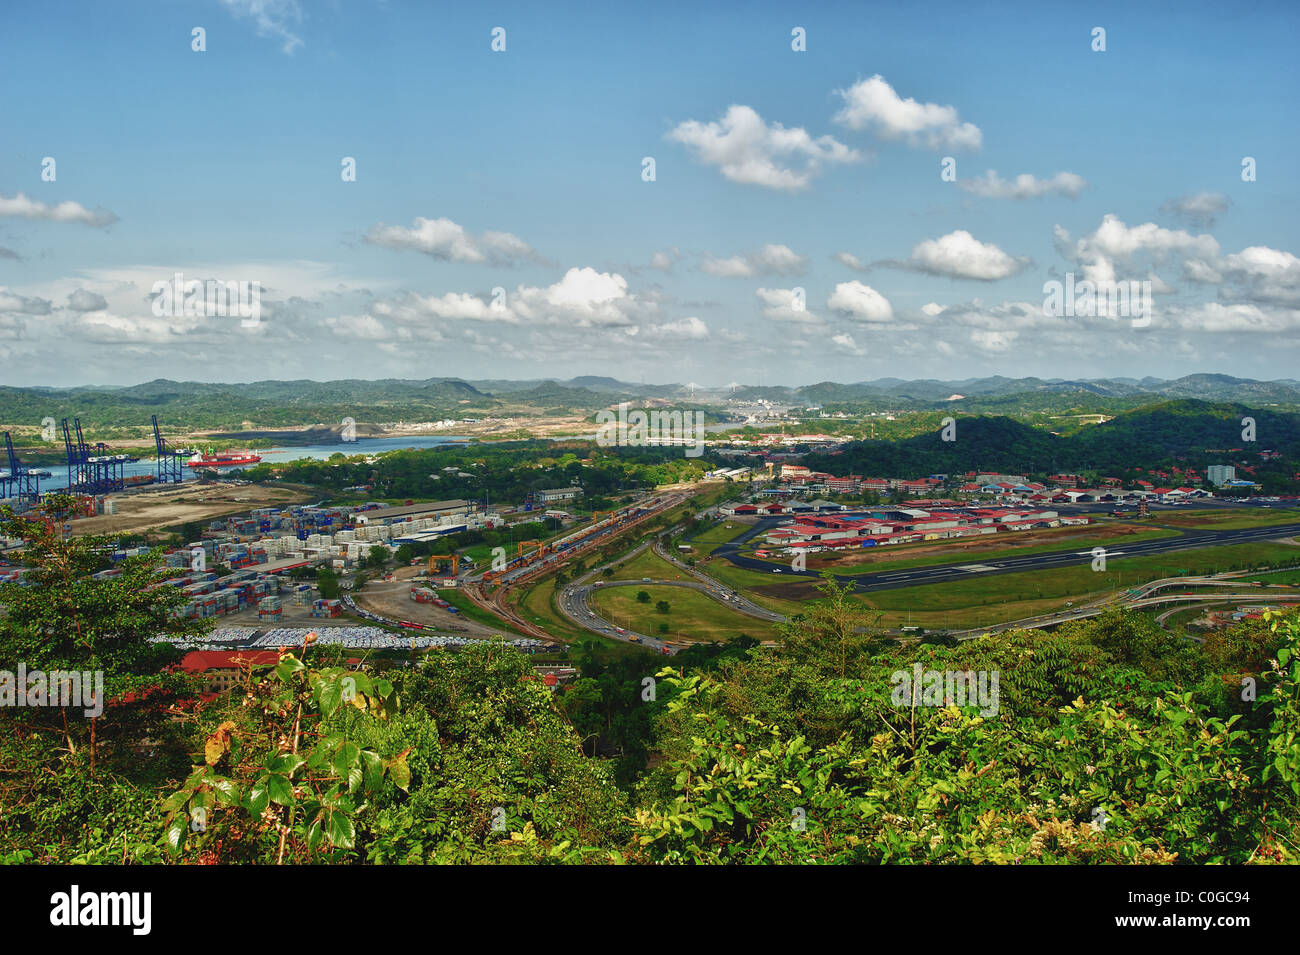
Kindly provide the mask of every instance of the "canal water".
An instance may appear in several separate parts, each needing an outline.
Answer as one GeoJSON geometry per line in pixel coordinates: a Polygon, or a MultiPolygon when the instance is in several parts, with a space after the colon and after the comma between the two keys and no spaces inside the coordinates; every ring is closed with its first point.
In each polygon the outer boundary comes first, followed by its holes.
{"type": "MultiPolygon", "coordinates": [[[[337,452],[349,456],[364,454],[369,455],[398,450],[424,449],[465,442],[466,438],[447,435],[429,436],[414,435],[401,437],[359,438],[354,441],[290,447],[277,447],[255,450],[261,457],[263,463],[280,463],[307,458],[326,459],[337,452]]],[[[53,476],[40,478],[41,492],[64,489],[68,486],[66,466],[44,466],[53,476]]],[[[128,477],[158,473],[155,458],[147,457],[137,462],[124,464],[124,474],[128,477]]],[[[182,471],[188,481],[194,478],[193,469],[186,467],[182,471]]]]}

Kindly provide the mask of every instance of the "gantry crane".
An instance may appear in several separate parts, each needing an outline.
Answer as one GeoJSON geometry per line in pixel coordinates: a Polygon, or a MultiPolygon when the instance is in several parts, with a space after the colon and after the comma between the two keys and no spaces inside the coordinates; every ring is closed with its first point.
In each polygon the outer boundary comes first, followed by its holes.
{"type": "Polygon", "coordinates": [[[460,559],[459,554],[435,554],[429,556],[428,563],[428,572],[429,576],[433,576],[437,568],[437,564],[441,561],[450,561],[451,565],[451,571],[453,578],[458,574],[459,562],[460,559]]]}

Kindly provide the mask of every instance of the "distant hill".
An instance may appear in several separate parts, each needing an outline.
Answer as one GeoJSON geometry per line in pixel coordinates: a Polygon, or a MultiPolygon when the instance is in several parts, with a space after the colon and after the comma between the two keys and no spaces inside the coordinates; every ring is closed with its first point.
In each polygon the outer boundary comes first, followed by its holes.
{"type": "Polygon", "coordinates": [[[955,393],[974,399],[1041,394],[1091,396],[1107,398],[1195,398],[1203,400],[1266,403],[1300,407],[1300,386],[1290,380],[1266,382],[1215,374],[1196,374],[1168,381],[1159,379],[1046,380],[1032,377],[1015,379],[1000,376],[949,381],[927,380],[880,379],[852,384],[825,382],[794,389],[795,399],[813,404],[848,403],[873,399],[901,399],[915,403],[942,403],[955,393]]]}
{"type": "Polygon", "coordinates": [[[492,379],[469,381],[457,378],[346,380],[267,380],[248,383],[191,382],[160,379],[129,386],[0,387],[0,424],[33,428],[44,418],[80,417],[87,429],[141,429],[155,412],[171,429],[239,431],[247,421],[263,428],[335,425],[346,416],[359,422],[427,420],[522,407],[590,413],[618,401],[661,399],[680,406],[763,399],[796,408],[813,406],[854,414],[875,411],[941,411],[958,415],[1039,416],[1038,425],[1068,434],[1081,424],[1065,416],[1087,414],[1115,415],[1166,402],[1188,399],[1286,411],[1300,410],[1300,384],[1294,380],[1262,381],[1208,373],[1173,379],[1057,379],[990,377],[955,380],[885,378],[855,383],[825,381],[798,387],[786,385],[745,385],[708,389],[675,383],[641,384],[598,375],[518,381],[492,379]]]}
{"type": "Polygon", "coordinates": [[[1292,463],[1300,458],[1300,415],[1232,403],[1215,403],[1184,399],[1143,407],[1069,436],[1058,436],[1005,417],[957,417],[955,442],[943,442],[938,430],[896,442],[868,441],[850,443],[840,454],[810,454],[803,462],[814,469],[840,474],[855,473],[870,476],[918,477],[933,473],[962,473],[973,470],[1001,470],[1012,474],[1088,470],[1119,472],[1134,466],[1158,467],[1182,458],[1193,464],[1229,459],[1227,455],[1210,453],[1242,448],[1236,458],[1266,449],[1281,452],[1292,463]],[[1242,417],[1254,418],[1257,438],[1253,446],[1242,440],[1242,417]]]}

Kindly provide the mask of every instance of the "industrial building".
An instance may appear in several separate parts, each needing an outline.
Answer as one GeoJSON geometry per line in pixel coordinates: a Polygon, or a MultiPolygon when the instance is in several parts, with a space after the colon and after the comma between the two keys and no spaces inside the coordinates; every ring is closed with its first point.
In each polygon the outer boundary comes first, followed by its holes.
{"type": "Polygon", "coordinates": [[[384,524],[407,519],[437,517],[441,518],[471,514],[478,506],[473,502],[456,499],[393,507],[382,507],[357,512],[354,517],[354,521],[357,525],[384,524]]]}
{"type": "Polygon", "coordinates": [[[538,503],[544,504],[575,499],[583,495],[582,489],[575,486],[561,488],[537,490],[533,492],[534,500],[538,503]]]}

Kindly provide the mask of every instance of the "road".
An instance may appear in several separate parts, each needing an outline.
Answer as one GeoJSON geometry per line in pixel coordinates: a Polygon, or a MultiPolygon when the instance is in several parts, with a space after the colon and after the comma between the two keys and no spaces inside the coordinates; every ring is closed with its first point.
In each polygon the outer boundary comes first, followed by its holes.
{"type": "MultiPolygon", "coordinates": [[[[653,543],[647,540],[620,557],[591,569],[564,589],[557,603],[561,611],[576,625],[603,636],[626,642],[635,642],[669,655],[679,651],[681,647],[653,636],[621,628],[591,610],[588,600],[593,590],[604,586],[617,585],[613,582],[592,581],[605,567],[612,567],[631,559],[645,551],[653,543]]],[[[631,581],[618,583],[636,583],[631,581]]]]}
{"type": "MultiPolygon", "coordinates": [[[[1164,578],[1146,583],[1130,591],[1108,594],[1088,603],[1070,609],[963,631],[949,631],[949,635],[963,640],[1011,629],[1039,629],[1097,616],[1114,609],[1130,610],[1167,604],[1202,603],[1212,606],[1220,602],[1283,603],[1300,601],[1300,591],[1262,592],[1258,589],[1246,589],[1238,578],[1255,572],[1249,571],[1236,571],[1210,576],[1164,578]],[[1190,593],[1189,587],[1236,587],[1236,590],[1200,594],[1190,593]],[[1178,588],[1181,593],[1156,596],[1161,590],[1178,588]]],[[[1157,621],[1162,623],[1165,614],[1157,621]]]]}

